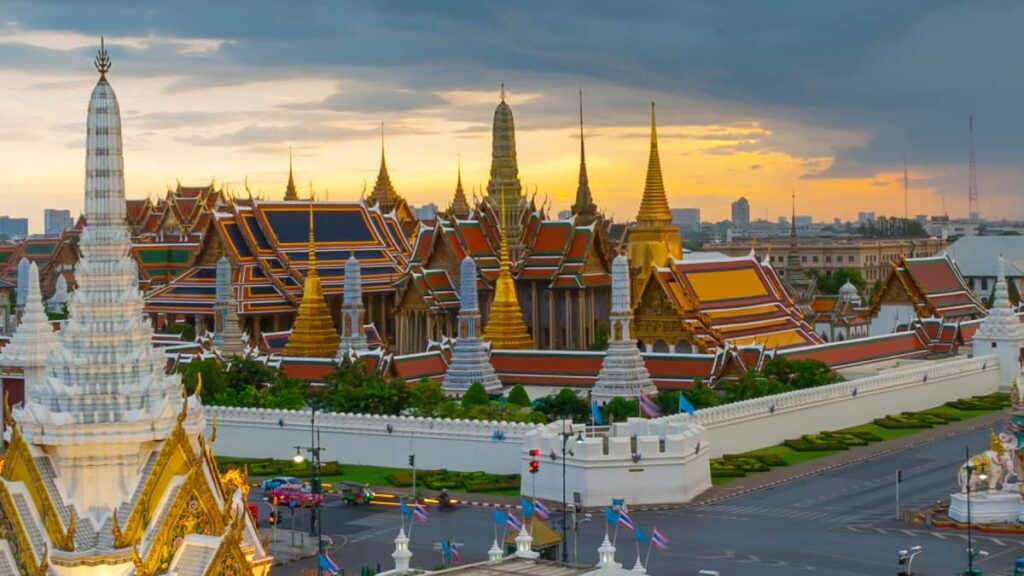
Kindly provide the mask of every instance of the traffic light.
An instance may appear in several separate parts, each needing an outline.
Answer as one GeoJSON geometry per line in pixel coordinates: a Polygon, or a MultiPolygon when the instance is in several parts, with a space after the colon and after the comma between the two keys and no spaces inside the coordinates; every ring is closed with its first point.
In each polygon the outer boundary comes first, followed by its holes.
{"type": "Polygon", "coordinates": [[[410,454],[408,457],[408,461],[409,467],[415,467],[415,454],[410,454]]]}
{"type": "Polygon", "coordinates": [[[268,521],[269,525],[273,526],[277,524],[278,519],[276,511],[274,512],[270,512],[268,517],[268,521]]]}
{"type": "Polygon", "coordinates": [[[279,501],[279,496],[275,495],[273,495],[272,498],[272,502],[273,506],[277,507],[279,505],[280,499],[279,501]]]}
{"type": "Polygon", "coordinates": [[[540,454],[540,449],[531,449],[529,453],[531,458],[531,460],[528,467],[528,471],[532,474],[536,474],[539,470],[540,464],[539,460],[540,454]]]}

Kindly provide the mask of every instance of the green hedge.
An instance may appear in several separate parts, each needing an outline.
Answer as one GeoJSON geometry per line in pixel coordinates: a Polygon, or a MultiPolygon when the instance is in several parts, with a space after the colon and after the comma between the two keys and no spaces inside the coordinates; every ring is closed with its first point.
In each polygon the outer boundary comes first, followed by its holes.
{"type": "Polygon", "coordinates": [[[977,396],[970,398],[947,402],[946,405],[955,409],[967,411],[985,411],[998,410],[1010,406],[1010,402],[1009,395],[1005,393],[997,393],[985,396],[977,396]]]}
{"type": "MultiPolygon", "coordinates": [[[[417,472],[417,484],[433,490],[448,489],[465,490],[469,492],[483,492],[516,489],[520,487],[520,478],[518,474],[506,475],[500,475],[481,472],[453,472],[445,470],[426,470],[417,472]]],[[[394,487],[412,487],[412,471],[402,471],[389,475],[387,479],[394,487]]]]}

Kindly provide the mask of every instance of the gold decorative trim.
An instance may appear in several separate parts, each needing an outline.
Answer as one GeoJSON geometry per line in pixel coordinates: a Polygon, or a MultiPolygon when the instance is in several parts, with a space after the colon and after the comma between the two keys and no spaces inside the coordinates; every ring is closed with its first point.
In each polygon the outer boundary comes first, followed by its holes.
{"type": "Polygon", "coordinates": [[[6,456],[2,476],[5,480],[22,482],[33,501],[43,520],[45,530],[51,541],[62,550],[74,551],[74,514],[71,510],[71,520],[66,531],[58,514],[56,505],[47,489],[30,448],[20,432],[20,428],[15,425],[12,429],[12,435],[6,456]]]}

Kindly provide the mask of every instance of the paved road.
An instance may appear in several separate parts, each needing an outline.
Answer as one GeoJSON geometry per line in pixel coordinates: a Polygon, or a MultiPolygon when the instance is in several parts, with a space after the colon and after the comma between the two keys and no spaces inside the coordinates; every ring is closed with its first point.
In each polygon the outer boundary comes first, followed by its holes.
{"type": "MultiPolygon", "coordinates": [[[[667,554],[651,553],[649,571],[658,576],[695,573],[701,569],[715,569],[727,576],[742,575],[789,576],[802,573],[838,576],[896,573],[896,550],[922,544],[924,551],[915,561],[915,575],[948,575],[964,570],[966,552],[965,533],[905,525],[896,521],[894,478],[896,468],[904,469],[903,506],[916,508],[947,497],[955,487],[955,473],[967,443],[978,451],[987,445],[988,430],[981,430],[852,465],[713,504],[665,511],[634,512],[633,519],[647,529],[657,525],[673,542],[667,554]]],[[[324,530],[335,540],[335,558],[353,574],[363,563],[391,568],[390,555],[399,520],[398,509],[378,506],[351,508],[331,500],[326,506],[324,530]]],[[[432,567],[441,560],[433,545],[442,537],[462,543],[463,562],[483,560],[494,537],[491,510],[464,508],[449,512],[431,511],[430,523],[412,528],[413,565],[432,567]]],[[[1014,558],[1024,555],[1024,537],[979,535],[975,546],[991,553],[980,564],[987,574],[1010,574],[1014,558]]],[[[582,523],[578,550],[581,563],[596,564],[596,548],[604,535],[604,523],[598,518],[582,523]]],[[[629,567],[636,561],[636,544],[627,532],[618,533],[618,560],[629,567]]],[[[312,560],[277,568],[275,574],[300,574],[302,568],[314,567],[312,560]]]]}

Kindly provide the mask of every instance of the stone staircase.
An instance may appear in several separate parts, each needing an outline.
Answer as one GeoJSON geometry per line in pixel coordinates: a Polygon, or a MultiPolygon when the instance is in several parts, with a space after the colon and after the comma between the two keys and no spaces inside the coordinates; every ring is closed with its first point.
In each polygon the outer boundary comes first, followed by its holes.
{"type": "MultiPolygon", "coordinates": [[[[124,528],[130,516],[141,496],[142,492],[159,456],[159,450],[154,450],[150,454],[140,472],[139,478],[131,499],[119,505],[116,511],[119,528],[124,528]]],[[[115,546],[114,538],[112,532],[114,518],[110,517],[102,525],[98,533],[97,549],[113,550],[115,546]]]]}
{"type": "Polygon", "coordinates": [[[79,516],[72,506],[66,506],[56,485],[56,472],[49,457],[44,455],[35,458],[36,466],[40,473],[47,492],[57,511],[58,516],[65,530],[70,526],[71,518],[74,517],[76,529],[74,540],[75,550],[89,550],[94,548],[97,543],[98,534],[90,521],[84,520],[79,516]]]}
{"type": "Polygon", "coordinates": [[[33,514],[24,495],[19,493],[12,493],[11,496],[15,504],[19,517],[23,520],[22,524],[34,552],[36,558],[41,558],[45,547],[45,540],[37,522],[33,520],[33,514]]]}

